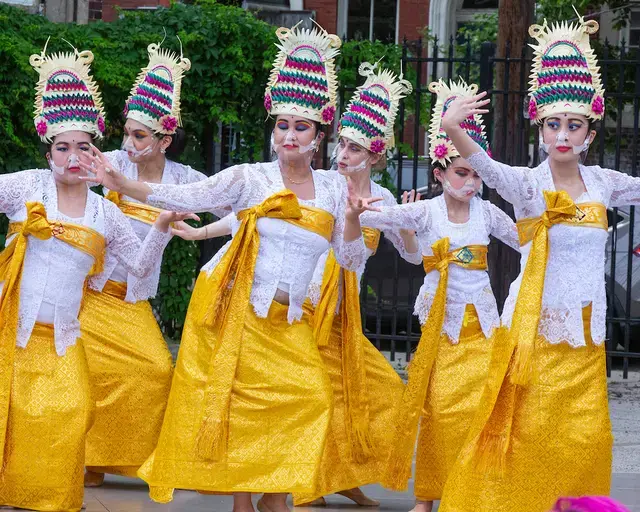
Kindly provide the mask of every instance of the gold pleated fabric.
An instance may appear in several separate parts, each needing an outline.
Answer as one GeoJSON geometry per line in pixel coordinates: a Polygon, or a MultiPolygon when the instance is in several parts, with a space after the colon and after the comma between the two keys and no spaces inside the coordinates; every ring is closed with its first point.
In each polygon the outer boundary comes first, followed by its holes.
{"type": "Polygon", "coordinates": [[[467,436],[469,427],[475,415],[487,378],[494,338],[485,339],[475,308],[472,304],[467,304],[458,343],[454,345],[446,334],[441,334],[437,355],[432,369],[427,396],[422,413],[417,448],[416,468],[414,480],[414,494],[418,500],[427,501],[440,499],[449,473],[467,436]]]}
{"type": "Polygon", "coordinates": [[[135,477],[138,469],[151,454],[157,443],[170,390],[172,374],[172,358],[149,303],[145,301],[134,303],[125,302],[126,284],[108,281],[102,293],[91,290],[86,292],[84,305],[80,317],[84,345],[90,372],[92,391],[96,402],[95,421],[87,437],[86,456],[86,466],[90,471],[135,477]]]}
{"type": "Polygon", "coordinates": [[[446,484],[440,508],[441,512],[545,512],[551,509],[555,501],[561,496],[608,495],[610,490],[613,441],[608,409],[605,347],[593,345],[590,333],[591,306],[583,310],[584,329],[587,347],[573,348],[565,343],[551,345],[541,335],[536,338],[532,361],[531,379],[527,387],[512,385],[506,375],[512,359],[512,348],[506,342],[501,349],[496,345],[489,372],[489,379],[468,438],[446,484]],[[483,447],[478,445],[479,433],[493,415],[504,416],[504,409],[510,409],[509,400],[513,400],[513,416],[509,434],[510,442],[504,458],[504,471],[479,470],[485,465],[483,447]]]}
{"type": "Polygon", "coordinates": [[[6,440],[4,464],[0,480],[0,504],[25,509],[44,511],[80,511],[83,500],[83,474],[86,434],[91,424],[93,403],[90,390],[88,370],[81,339],[69,348],[64,356],[58,356],[55,351],[53,326],[36,324],[26,348],[16,347],[6,440]]]}
{"type": "Polygon", "coordinates": [[[312,493],[316,483],[331,413],[331,385],[314,339],[307,315],[290,325],[287,320],[287,306],[273,302],[267,318],[257,318],[251,304],[247,303],[239,341],[239,352],[233,380],[229,405],[227,446],[223,457],[215,461],[207,460],[200,455],[196,442],[203,418],[207,413],[206,390],[210,375],[212,354],[217,346],[218,331],[197,321],[198,312],[211,302],[211,280],[201,273],[196,284],[187,317],[168,404],[157,448],[137,474],[151,486],[150,495],[157,502],[171,501],[173,488],[221,492],[289,492],[312,493]]]}
{"type": "Polygon", "coordinates": [[[341,316],[334,318],[333,327],[327,345],[320,348],[320,353],[330,378],[333,391],[333,412],[321,465],[318,474],[317,488],[311,493],[294,493],[294,504],[298,505],[310,502],[319,497],[340,491],[378,482],[391,446],[392,432],[389,428],[395,414],[395,407],[402,395],[404,386],[399,376],[379,350],[361,333],[359,343],[363,348],[366,374],[365,386],[368,400],[368,428],[373,451],[372,456],[366,460],[358,462],[352,457],[351,437],[348,428],[348,408],[345,393],[345,374],[349,370],[345,368],[344,351],[343,324],[341,316]]]}

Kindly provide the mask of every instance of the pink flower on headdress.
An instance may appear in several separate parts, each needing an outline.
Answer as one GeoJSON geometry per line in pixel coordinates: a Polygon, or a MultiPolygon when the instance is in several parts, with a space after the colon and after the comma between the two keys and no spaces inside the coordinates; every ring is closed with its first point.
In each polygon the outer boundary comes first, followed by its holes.
{"type": "Polygon", "coordinates": [[[537,116],[537,106],[536,102],[534,98],[531,98],[528,107],[528,115],[530,120],[535,120],[537,116]]]}
{"type": "Polygon", "coordinates": [[[371,142],[370,147],[370,151],[374,153],[378,154],[382,153],[385,149],[386,145],[383,139],[376,139],[371,142]]]}
{"type": "Polygon", "coordinates": [[[159,119],[160,126],[161,126],[163,131],[167,133],[174,133],[178,125],[177,119],[173,116],[167,114],[159,119]]]}
{"type": "Polygon", "coordinates": [[[448,153],[448,148],[446,144],[438,144],[434,149],[434,153],[437,158],[440,159],[444,158],[448,153]]]}
{"type": "Polygon", "coordinates": [[[100,132],[103,133],[104,133],[106,127],[105,126],[105,122],[102,116],[99,116],[97,119],[97,126],[100,132]]]}
{"type": "Polygon", "coordinates": [[[327,124],[333,121],[336,110],[337,109],[333,106],[329,105],[330,106],[325,107],[322,112],[322,116],[323,122],[327,124]]]}
{"type": "Polygon", "coordinates": [[[271,110],[272,106],[272,99],[270,94],[268,93],[266,93],[264,99],[264,105],[265,109],[269,112],[271,110]]]}
{"type": "Polygon", "coordinates": [[[129,110],[129,106],[128,102],[126,103],[125,104],[125,108],[124,106],[123,113],[124,117],[127,117],[129,110]]]}
{"type": "Polygon", "coordinates": [[[36,120],[36,130],[39,136],[43,136],[46,135],[47,131],[47,123],[45,119],[41,117],[36,120]]]}
{"type": "Polygon", "coordinates": [[[593,112],[597,115],[602,115],[604,112],[604,101],[602,97],[598,95],[593,99],[591,107],[593,112]]]}

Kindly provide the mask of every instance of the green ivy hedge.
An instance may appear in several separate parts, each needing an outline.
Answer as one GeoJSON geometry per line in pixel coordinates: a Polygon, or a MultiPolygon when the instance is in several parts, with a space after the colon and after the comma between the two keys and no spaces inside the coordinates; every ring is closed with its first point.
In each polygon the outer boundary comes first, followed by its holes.
{"type": "MultiPolygon", "coordinates": [[[[204,169],[219,123],[231,125],[242,134],[239,146],[234,149],[234,160],[249,161],[263,154],[265,112],[263,106],[264,89],[276,50],[274,28],[240,8],[218,4],[211,0],[205,0],[193,5],[177,4],[151,12],[139,11],[124,12],[121,19],[111,23],[98,22],[88,25],[54,24],[43,18],[0,3],[0,174],[45,166],[33,124],[34,87],[37,75],[28,63],[30,55],[41,51],[50,36],[47,53],[70,50],[68,41],[80,50],[90,49],[96,56],[91,70],[101,90],[107,117],[107,132],[101,147],[106,150],[119,147],[122,137],[124,103],[141,66],[147,63],[147,46],[167,35],[163,46],[179,51],[178,35],[182,42],[184,55],[193,63],[183,82],[181,102],[184,126],[191,141],[182,160],[198,169],[204,169]]],[[[195,276],[199,252],[195,244],[173,239],[165,252],[158,296],[153,303],[163,330],[168,337],[179,340],[195,276]]],[[[400,72],[401,47],[377,42],[354,41],[345,43],[338,64],[340,81],[349,91],[362,81],[356,71],[361,61],[378,61],[400,72]]],[[[0,232],[6,232],[6,218],[2,219],[0,232]]]]}

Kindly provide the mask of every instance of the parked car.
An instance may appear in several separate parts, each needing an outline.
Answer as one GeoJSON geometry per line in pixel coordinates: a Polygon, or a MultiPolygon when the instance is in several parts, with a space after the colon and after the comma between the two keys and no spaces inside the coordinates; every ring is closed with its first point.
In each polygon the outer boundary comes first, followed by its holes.
{"type": "MultiPolygon", "coordinates": [[[[613,311],[608,312],[615,318],[626,318],[628,313],[630,319],[635,319],[640,322],[640,212],[633,211],[633,232],[631,232],[631,207],[621,207],[616,210],[608,209],[609,231],[610,235],[606,248],[606,261],[605,272],[607,287],[607,296],[610,304],[613,303],[613,311]],[[630,301],[627,306],[627,290],[630,290],[630,301]],[[610,295],[613,290],[613,299],[611,302],[610,295]],[[615,255],[613,252],[615,234],[615,255]],[[629,243],[631,234],[631,252],[629,243]],[[613,280],[612,277],[612,261],[613,263],[613,280]]],[[[613,328],[606,334],[614,340],[620,350],[624,349],[624,324],[614,323],[613,328]]],[[[630,350],[634,352],[640,352],[640,324],[630,325],[630,350]]]]}

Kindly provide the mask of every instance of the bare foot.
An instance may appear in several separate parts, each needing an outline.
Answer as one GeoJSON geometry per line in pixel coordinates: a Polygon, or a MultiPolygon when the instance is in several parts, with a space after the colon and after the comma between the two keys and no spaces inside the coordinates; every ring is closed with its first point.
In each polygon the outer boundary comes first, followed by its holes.
{"type": "MultiPolygon", "coordinates": [[[[347,490],[338,492],[337,494],[341,495],[351,500],[360,506],[367,507],[379,507],[381,503],[366,496],[360,488],[355,488],[347,490]]],[[[424,512],[422,511],[415,511],[418,512],[424,512]]]]}
{"type": "Polygon", "coordinates": [[[433,502],[434,501],[421,501],[417,500],[415,507],[409,512],[432,512],[433,502]]]}
{"type": "Polygon", "coordinates": [[[88,488],[99,487],[103,485],[105,476],[104,473],[99,473],[88,470],[86,470],[84,476],[84,487],[88,488]]]}
{"type": "Polygon", "coordinates": [[[286,493],[273,493],[269,494],[265,493],[259,501],[258,500],[257,507],[259,512],[291,512],[291,511],[286,502],[288,494],[286,493]]]}
{"type": "Polygon", "coordinates": [[[233,512],[255,512],[251,499],[251,493],[234,493],[234,497],[233,512]]]}

